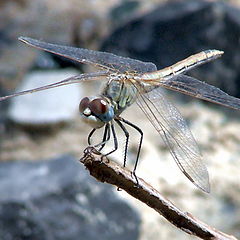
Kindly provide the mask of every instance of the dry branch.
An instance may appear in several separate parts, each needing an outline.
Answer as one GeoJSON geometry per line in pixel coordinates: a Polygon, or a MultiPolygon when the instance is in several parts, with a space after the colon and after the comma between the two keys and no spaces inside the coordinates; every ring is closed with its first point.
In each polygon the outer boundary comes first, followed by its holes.
{"type": "Polygon", "coordinates": [[[237,239],[233,236],[231,236],[221,232],[193,217],[190,213],[182,212],[167,199],[163,197],[160,193],[139,177],[137,184],[135,177],[133,177],[130,171],[122,167],[116,163],[104,157],[98,152],[94,148],[88,147],[84,152],[84,156],[80,160],[85,166],[89,170],[90,174],[98,180],[102,182],[106,182],[126,191],[130,195],[146,204],[153,209],[159,213],[175,226],[189,234],[197,236],[202,239],[235,240],[237,239]]]}

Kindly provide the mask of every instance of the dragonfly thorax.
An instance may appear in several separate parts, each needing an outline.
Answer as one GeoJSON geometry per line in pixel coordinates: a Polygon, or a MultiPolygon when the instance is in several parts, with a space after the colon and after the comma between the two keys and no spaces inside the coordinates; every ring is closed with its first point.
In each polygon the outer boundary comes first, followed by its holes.
{"type": "Polygon", "coordinates": [[[84,97],[81,101],[79,105],[79,109],[81,117],[82,117],[84,122],[85,122],[94,128],[99,128],[103,127],[106,123],[112,120],[114,116],[114,111],[112,106],[108,99],[104,97],[94,97],[90,98],[88,97],[84,97]]]}
{"type": "Polygon", "coordinates": [[[119,74],[118,77],[109,80],[107,84],[103,90],[101,95],[106,98],[110,100],[113,107],[114,113],[116,116],[119,115],[129,106],[136,100],[137,94],[137,89],[134,85],[132,81],[132,79],[128,79],[128,77],[124,74],[119,74]]]}

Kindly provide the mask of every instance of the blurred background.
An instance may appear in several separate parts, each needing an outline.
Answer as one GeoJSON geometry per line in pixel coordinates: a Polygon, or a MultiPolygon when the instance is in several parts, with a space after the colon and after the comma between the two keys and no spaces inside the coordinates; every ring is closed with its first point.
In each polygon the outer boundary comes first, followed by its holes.
{"type": "MultiPolygon", "coordinates": [[[[86,83],[79,85],[71,85],[5,101],[0,103],[0,240],[8,240],[39,239],[44,240],[107,239],[191,239],[195,238],[177,229],[151,209],[112,186],[96,182],[81,165],[78,161],[87,145],[87,136],[91,129],[82,122],[78,113],[78,104],[82,97],[98,94],[101,83],[86,83]]],[[[96,71],[95,69],[31,48],[16,40],[20,36],[27,36],[48,42],[110,52],[120,55],[154,63],[159,68],[166,67],[195,53],[208,49],[219,49],[225,52],[222,58],[192,70],[189,74],[201,80],[218,87],[233,96],[240,97],[240,1],[210,1],[112,0],[10,0],[0,2],[0,97],[16,91],[48,84],[84,72],[96,71]]],[[[239,112],[168,91],[166,91],[168,98],[174,103],[188,123],[201,150],[210,175],[211,193],[206,194],[195,188],[179,170],[160,137],[135,105],[124,112],[122,116],[144,129],[144,140],[137,175],[143,178],[181,209],[192,214],[209,225],[240,238],[240,131],[239,112]]],[[[131,135],[127,167],[132,170],[135,160],[139,136],[133,131],[131,135]]],[[[120,149],[111,157],[122,164],[124,136],[119,131],[120,149]]],[[[100,131],[95,140],[102,136],[100,131]]]]}

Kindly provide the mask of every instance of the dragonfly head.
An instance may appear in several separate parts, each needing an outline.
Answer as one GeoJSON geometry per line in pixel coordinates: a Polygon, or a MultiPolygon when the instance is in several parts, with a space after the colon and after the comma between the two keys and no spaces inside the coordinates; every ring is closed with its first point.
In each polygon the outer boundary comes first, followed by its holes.
{"type": "Polygon", "coordinates": [[[113,108],[109,102],[105,98],[101,97],[95,97],[91,98],[85,97],[80,101],[79,108],[80,114],[83,119],[84,123],[85,122],[94,128],[99,128],[103,127],[106,123],[112,120],[114,116],[114,112],[113,108]]]}

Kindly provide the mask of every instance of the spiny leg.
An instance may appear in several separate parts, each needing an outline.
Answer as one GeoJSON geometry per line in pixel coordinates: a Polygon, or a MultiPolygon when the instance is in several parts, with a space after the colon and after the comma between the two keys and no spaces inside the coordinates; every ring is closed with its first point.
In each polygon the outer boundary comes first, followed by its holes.
{"type": "Polygon", "coordinates": [[[119,119],[115,119],[115,120],[123,131],[125,135],[126,139],[125,145],[124,156],[124,162],[123,166],[125,167],[126,165],[127,155],[128,149],[129,137],[129,133],[125,127],[120,121],[119,119]]]}
{"type": "Polygon", "coordinates": [[[136,170],[139,158],[142,145],[143,137],[143,133],[141,129],[137,126],[127,120],[124,119],[119,117],[118,120],[122,121],[123,122],[137,130],[140,134],[140,140],[138,148],[137,155],[133,171],[132,172],[132,173],[134,176],[137,182],[138,185],[138,181],[135,171],[136,173],[136,170]]]}

